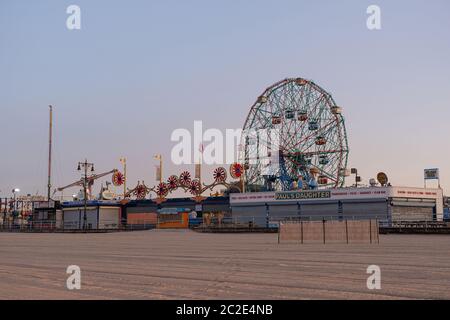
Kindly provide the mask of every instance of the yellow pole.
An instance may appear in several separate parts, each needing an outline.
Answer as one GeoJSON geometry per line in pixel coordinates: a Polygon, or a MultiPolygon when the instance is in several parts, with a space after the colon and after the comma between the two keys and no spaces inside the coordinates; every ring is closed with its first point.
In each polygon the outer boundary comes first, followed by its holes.
{"type": "Polygon", "coordinates": [[[162,160],[162,155],[160,154],[158,154],[154,156],[154,157],[155,160],[159,160],[160,164],[159,169],[159,174],[160,178],[159,180],[161,184],[163,180],[162,160]]]}
{"type": "Polygon", "coordinates": [[[124,158],[123,166],[124,174],[124,196],[125,198],[127,187],[126,189],[127,181],[127,171],[126,158],[124,158]]]}
{"type": "MultiPolygon", "coordinates": [[[[200,153],[199,168],[199,175],[200,191],[202,188],[202,183],[201,185],[202,181],[201,178],[201,174],[202,158],[202,152],[200,153]]],[[[201,197],[201,194],[200,195],[201,197]]]]}
{"type": "Polygon", "coordinates": [[[123,168],[124,182],[123,186],[124,184],[124,191],[123,195],[125,199],[126,191],[126,183],[127,179],[126,164],[126,158],[124,157],[123,156],[120,160],[121,164],[122,162],[123,168]]]}
{"type": "Polygon", "coordinates": [[[159,155],[160,163],[160,183],[162,183],[163,179],[163,170],[162,159],[162,155],[159,155]]]}

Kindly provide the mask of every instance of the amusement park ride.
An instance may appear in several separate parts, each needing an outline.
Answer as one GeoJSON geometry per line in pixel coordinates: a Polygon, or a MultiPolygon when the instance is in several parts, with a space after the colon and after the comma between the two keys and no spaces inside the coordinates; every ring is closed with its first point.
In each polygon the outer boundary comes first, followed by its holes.
{"type": "MultiPolygon", "coordinates": [[[[178,189],[182,189],[185,192],[189,192],[198,203],[205,199],[202,195],[208,189],[212,191],[216,186],[223,186],[232,192],[241,192],[241,183],[232,183],[226,181],[227,177],[227,172],[225,168],[220,167],[215,169],[213,174],[214,182],[210,184],[200,183],[200,179],[192,179],[190,172],[186,171],[182,172],[180,176],[172,175],[168,178],[166,182],[161,181],[158,185],[150,188],[146,186],[144,182],[138,181],[136,187],[126,192],[123,196],[124,200],[133,197],[139,200],[144,200],[149,193],[153,192],[157,197],[156,202],[160,203],[165,201],[168,195],[178,189]]],[[[55,189],[54,194],[58,191],[60,192],[68,188],[77,186],[82,187],[86,184],[87,188],[87,199],[92,201],[92,188],[94,181],[108,175],[112,174],[112,184],[117,187],[125,184],[126,176],[116,169],[107,172],[84,177],[66,186],[55,189]]],[[[230,174],[233,179],[241,179],[243,172],[243,167],[239,163],[235,163],[230,166],[230,174]]],[[[102,188],[102,195],[111,194],[108,189],[102,188]]],[[[84,199],[81,193],[76,197],[80,200],[84,199]]],[[[101,198],[105,198],[103,195],[101,198]]]]}
{"type": "MultiPolygon", "coordinates": [[[[155,193],[158,204],[164,201],[168,195],[178,189],[191,194],[196,202],[204,200],[203,193],[218,186],[224,186],[231,192],[257,192],[261,191],[309,189],[342,187],[346,176],[348,176],[347,163],[349,150],[342,108],[337,105],[331,95],[313,82],[302,78],[292,78],[280,81],[269,87],[259,96],[251,108],[244,125],[238,162],[232,164],[229,169],[230,176],[240,181],[227,182],[227,170],[223,167],[216,168],[213,173],[213,183],[209,184],[202,183],[200,178],[192,178],[190,172],[185,171],[178,175],[172,175],[164,182],[161,177],[158,185],[149,187],[139,181],[133,189],[124,188],[123,199],[133,198],[143,200],[151,193],[155,193]],[[263,136],[259,132],[275,131],[278,137],[273,140],[271,135],[263,136]]],[[[83,178],[54,191],[61,191],[72,186],[83,186],[86,178],[89,198],[91,198],[93,181],[112,173],[112,185],[123,186],[126,182],[126,175],[115,169],[107,172],[83,178]]],[[[121,158],[125,173],[125,159],[121,158]]]]}
{"type": "MultiPolygon", "coordinates": [[[[54,190],[53,195],[57,192],[61,192],[66,189],[77,186],[81,187],[85,186],[84,185],[86,181],[87,193],[86,191],[87,196],[87,200],[92,198],[92,188],[94,184],[95,180],[97,180],[108,175],[113,174],[113,180],[116,175],[122,174],[116,169],[113,169],[113,170],[99,174],[92,175],[85,178],[84,177],[68,185],[61,187],[58,188],[54,190]]],[[[84,195],[81,193],[76,197],[79,199],[84,199],[84,195]]]]}
{"type": "MultiPolygon", "coordinates": [[[[199,179],[192,179],[190,172],[186,171],[182,172],[179,176],[171,175],[166,182],[161,182],[156,186],[149,188],[142,181],[142,185],[139,181],[137,185],[134,189],[128,191],[124,197],[128,198],[132,196],[139,200],[145,199],[147,195],[151,192],[155,193],[157,197],[155,202],[159,203],[164,202],[169,194],[178,189],[181,189],[185,192],[190,192],[196,202],[200,202],[205,199],[202,195],[208,189],[212,191],[216,186],[225,186],[228,190],[240,192],[242,191],[242,179],[240,184],[227,182],[227,172],[225,168],[219,167],[214,170],[213,175],[214,182],[210,184],[201,183],[199,179]]],[[[241,179],[243,176],[243,167],[240,163],[235,163],[230,166],[230,174],[233,179],[241,179]]]]}
{"type": "Polygon", "coordinates": [[[347,172],[348,144],[342,108],[337,105],[331,95],[313,82],[302,78],[282,80],[267,88],[252,106],[244,125],[242,143],[244,147],[240,156],[240,162],[244,164],[245,174],[245,186],[247,191],[259,191],[328,188],[343,186],[347,172]],[[278,136],[275,140],[261,138],[258,132],[264,132],[268,130],[275,130],[278,136]]]}

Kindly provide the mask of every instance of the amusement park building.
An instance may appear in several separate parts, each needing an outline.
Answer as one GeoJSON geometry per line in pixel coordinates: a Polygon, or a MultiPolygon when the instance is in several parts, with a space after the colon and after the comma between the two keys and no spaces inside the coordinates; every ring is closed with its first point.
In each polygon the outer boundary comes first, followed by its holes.
{"type": "MultiPolygon", "coordinates": [[[[131,223],[131,219],[156,219],[162,210],[173,209],[182,209],[186,212],[195,211],[200,218],[203,213],[222,212],[227,220],[236,223],[246,224],[250,223],[261,227],[276,226],[278,221],[288,219],[314,220],[377,219],[381,222],[386,222],[410,220],[419,221],[444,221],[444,202],[442,189],[417,188],[385,186],[387,187],[369,187],[329,189],[302,191],[257,192],[251,193],[232,193],[228,196],[218,197],[208,197],[199,204],[191,198],[175,198],[169,199],[159,204],[150,199],[140,200],[132,200],[125,203],[121,201],[88,201],[87,220],[89,228],[100,229],[105,228],[112,229],[131,223]]],[[[52,225],[66,229],[80,229],[83,222],[83,205],[79,202],[63,202],[60,210],[56,210],[56,220],[52,225]]]]}
{"type": "Polygon", "coordinates": [[[234,222],[243,223],[251,222],[259,226],[267,226],[280,220],[287,219],[322,220],[351,219],[376,219],[389,222],[403,220],[428,221],[443,221],[443,197],[441,189],[431,189],[387,186],[385,187],[370,187],[329,189],[309,191],[264,192],[246,193],[233,193],[226,197],[208,197],[201,204],[197,204],[190,198],[169,199],[161,204],[157,204],[151,200],[131,201],[124,206],[124,218],[128,214],[156,212],[161,208],[187,208],[200,214],[207,212],[224,212],[226,217],[231,218],[234,222]]]}
{"type": "Polygon", "coordinates": [[[233,218],[243,221],[251,221],[258,225],[269,224],[286,218],[312,220],[333,219],[375,219],[388,222],[403,220],[430,221],[443,221],[443,195],[441,189],[431,189],[387,186],[385,187],[349,188],[329,189],[309,191],[269,192],[230,194],[230,202],[233,218]]]}
{"type": "MultiPolygon", "coordinates": [[[[92,200],[94,201],[89,201],[86,210],[86,229],[118,229],[121,224],[121,219],[122,211],[119,203],[110,201],[102,201],[92,200]]],[[[82,201],[74,201],[62,203],[61,210],[56,210],[55,223],[56,228],[62,228],[66,230],[73,230],[82,229],[84,226],[84,207],[82,201]]]]}

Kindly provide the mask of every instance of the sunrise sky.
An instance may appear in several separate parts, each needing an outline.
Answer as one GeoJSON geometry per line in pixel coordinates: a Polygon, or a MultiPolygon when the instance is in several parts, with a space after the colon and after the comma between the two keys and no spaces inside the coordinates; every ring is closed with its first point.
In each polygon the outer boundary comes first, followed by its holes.
{"type": "MultiPolygon", "coordinates": [[[[86,159],[95,163],[97,173],[120,167],[119,157],[127,156],[130,188],[142,179],[149,185],[155,184],[154,154],[163,154],[165,177],[193,167],[178,167],[170,162],[170,152],[174,144],[170,139],[171,132],[179,127],[193,130],[194,120],[202,120],[204,128],[241,128],[252,103],[271,84],[287,77],[301,77],[313,80],[331,94],[344,111],[350,148],[349,167],[357,167],[365,184],[381,170],[387,173],[393,186],[423,186],[423,168],[440,168],[442,185],[446,194],[450,193],[450,149],[448,144],[450,111],[450,2],[446,0],[420,1],[297,1],[201,1],[81,1],[4,1],[0,1],[0,154],[0,196],[11,196],[11,189],[18,186],[23,194],[46,194],[48,104],[55,107],[53,186],[58,187],[78,179],[77,162],[86,159]],[[366,26],[367,6],[375,4],[381,8],[382,29],[370,31],[366,26]],[[81,9],[81,30],[68,30],[66,7],[76,3],[81,9]]],[[[209,179],[211,168],[204,168],[204,179],[209,179]]]]}

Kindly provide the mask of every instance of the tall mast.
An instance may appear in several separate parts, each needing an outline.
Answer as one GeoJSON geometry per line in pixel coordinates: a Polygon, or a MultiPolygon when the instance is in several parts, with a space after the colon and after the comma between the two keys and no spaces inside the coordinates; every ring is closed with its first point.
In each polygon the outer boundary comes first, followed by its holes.
{"type": "Polygon", "coordinates": [[[51,167],[52,147],[52,107],[53,106],[49,105],[49,147],[48,152],[49,150],[48,157],[48,183],[47,187],[48,191],[47,195],[48,201],[50,201],[51,187],[51,167]]]}

